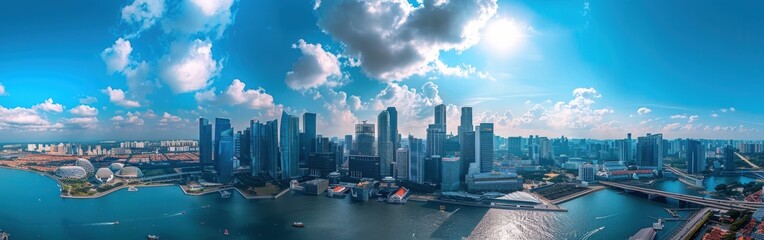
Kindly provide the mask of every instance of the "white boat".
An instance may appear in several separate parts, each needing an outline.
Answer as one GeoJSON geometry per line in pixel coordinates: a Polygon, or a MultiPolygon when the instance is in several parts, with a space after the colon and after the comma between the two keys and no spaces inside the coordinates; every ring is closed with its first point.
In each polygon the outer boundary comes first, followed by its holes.
{"type": "Polygon", "coordinates": [[[231,192],[227,191],[221,191],[220,193],[222,198],[229,198],[231,196],[231,192]]]}
{"type": "Polygon", "coordinates": [[[128,191],[135,192],[133,191],[138,191],[138,189],[137,188],[133,186],[129,186],[128,189],[128,191]]]}

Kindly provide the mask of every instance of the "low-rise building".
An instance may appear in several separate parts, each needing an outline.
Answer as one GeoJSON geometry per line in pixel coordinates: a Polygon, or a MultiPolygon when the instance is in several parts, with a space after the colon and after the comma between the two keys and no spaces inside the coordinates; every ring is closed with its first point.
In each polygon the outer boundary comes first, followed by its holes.
{"type": "Polygon", "coordinates": [[[485,173],[481,173],[466,175],[467,189],[470,192],[509,192],[522,190],[524,181],[522,177],[513,172],[489,172],[485,173]]]}

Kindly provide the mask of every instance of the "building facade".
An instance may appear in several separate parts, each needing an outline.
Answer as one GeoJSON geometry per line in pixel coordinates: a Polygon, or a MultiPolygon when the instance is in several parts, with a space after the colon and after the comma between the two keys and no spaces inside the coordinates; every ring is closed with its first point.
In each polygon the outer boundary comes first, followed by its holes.
{"type": "Polygon", "coordinates": [[[477,144],[479,147],[480,172],[484,173],[493,171],[494,152],[493,145],[494,128],[493,123],[481,123],[478,128],[479,135],[478,137],[479,143],[477,144]]]}
{"type": "Polygon", "coordinates": [[[443,191],[458,191],[460,187],[461,183],[460,179],[461,165],[460,159],[457,157],[453,158],[442,158],[442,166],[441,189],[443,191]]]}
{"type": "Polygon", "coordinates": [[[299,170],[299,120],[296,116],[292,116],[282,111],[281,125],[279,134],[281,163],[281,179],[290,179],[300,177],[299,170]]]}
{"type": "Polygon", "coordinates": [[[199,148],[200,158],[199,156],[200,164],[200,169],[203,171],[204,166],[212,164],[213,153],[212,138],[212,126],[206,118],[199,118],[199,148]]]}
{"type": "Polygon", "coordinates": [[[687,173],[692,174],[699,174],[706,170],[706,155],[705,146],[700,141],[688,139],[686,142],[686,149],[687,169],[687,173]]]}

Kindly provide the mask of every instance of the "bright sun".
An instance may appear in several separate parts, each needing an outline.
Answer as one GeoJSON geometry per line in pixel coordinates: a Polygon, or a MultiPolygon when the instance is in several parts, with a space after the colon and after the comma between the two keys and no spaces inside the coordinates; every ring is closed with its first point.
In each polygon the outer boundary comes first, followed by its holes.
{"type": "Polygon", "coordinates": [[[506,53],[514,50],[521,45],[526,37],[525,31],[522,25],[513,20],[501,18],[502,19],[497,19],[489,23],[485,30],[483,39],[487,44],[490,51],[498,51],[502,53],[506,53]]]}

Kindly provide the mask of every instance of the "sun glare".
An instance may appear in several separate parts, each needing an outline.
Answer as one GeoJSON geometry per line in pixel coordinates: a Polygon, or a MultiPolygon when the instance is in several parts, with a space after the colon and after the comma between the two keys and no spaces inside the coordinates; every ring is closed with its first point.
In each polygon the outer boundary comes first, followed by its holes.
{"type": "Polygon", "coordinates": [[[526,37],[525,29],[521,24],[512,19],[507,19],[501,18],[493,21],[486,27],[483,38],[488,47],[488,50],[493,52],[496,51],[502,53],[506,53],[515,50],[521,45],[526,37]]]}

